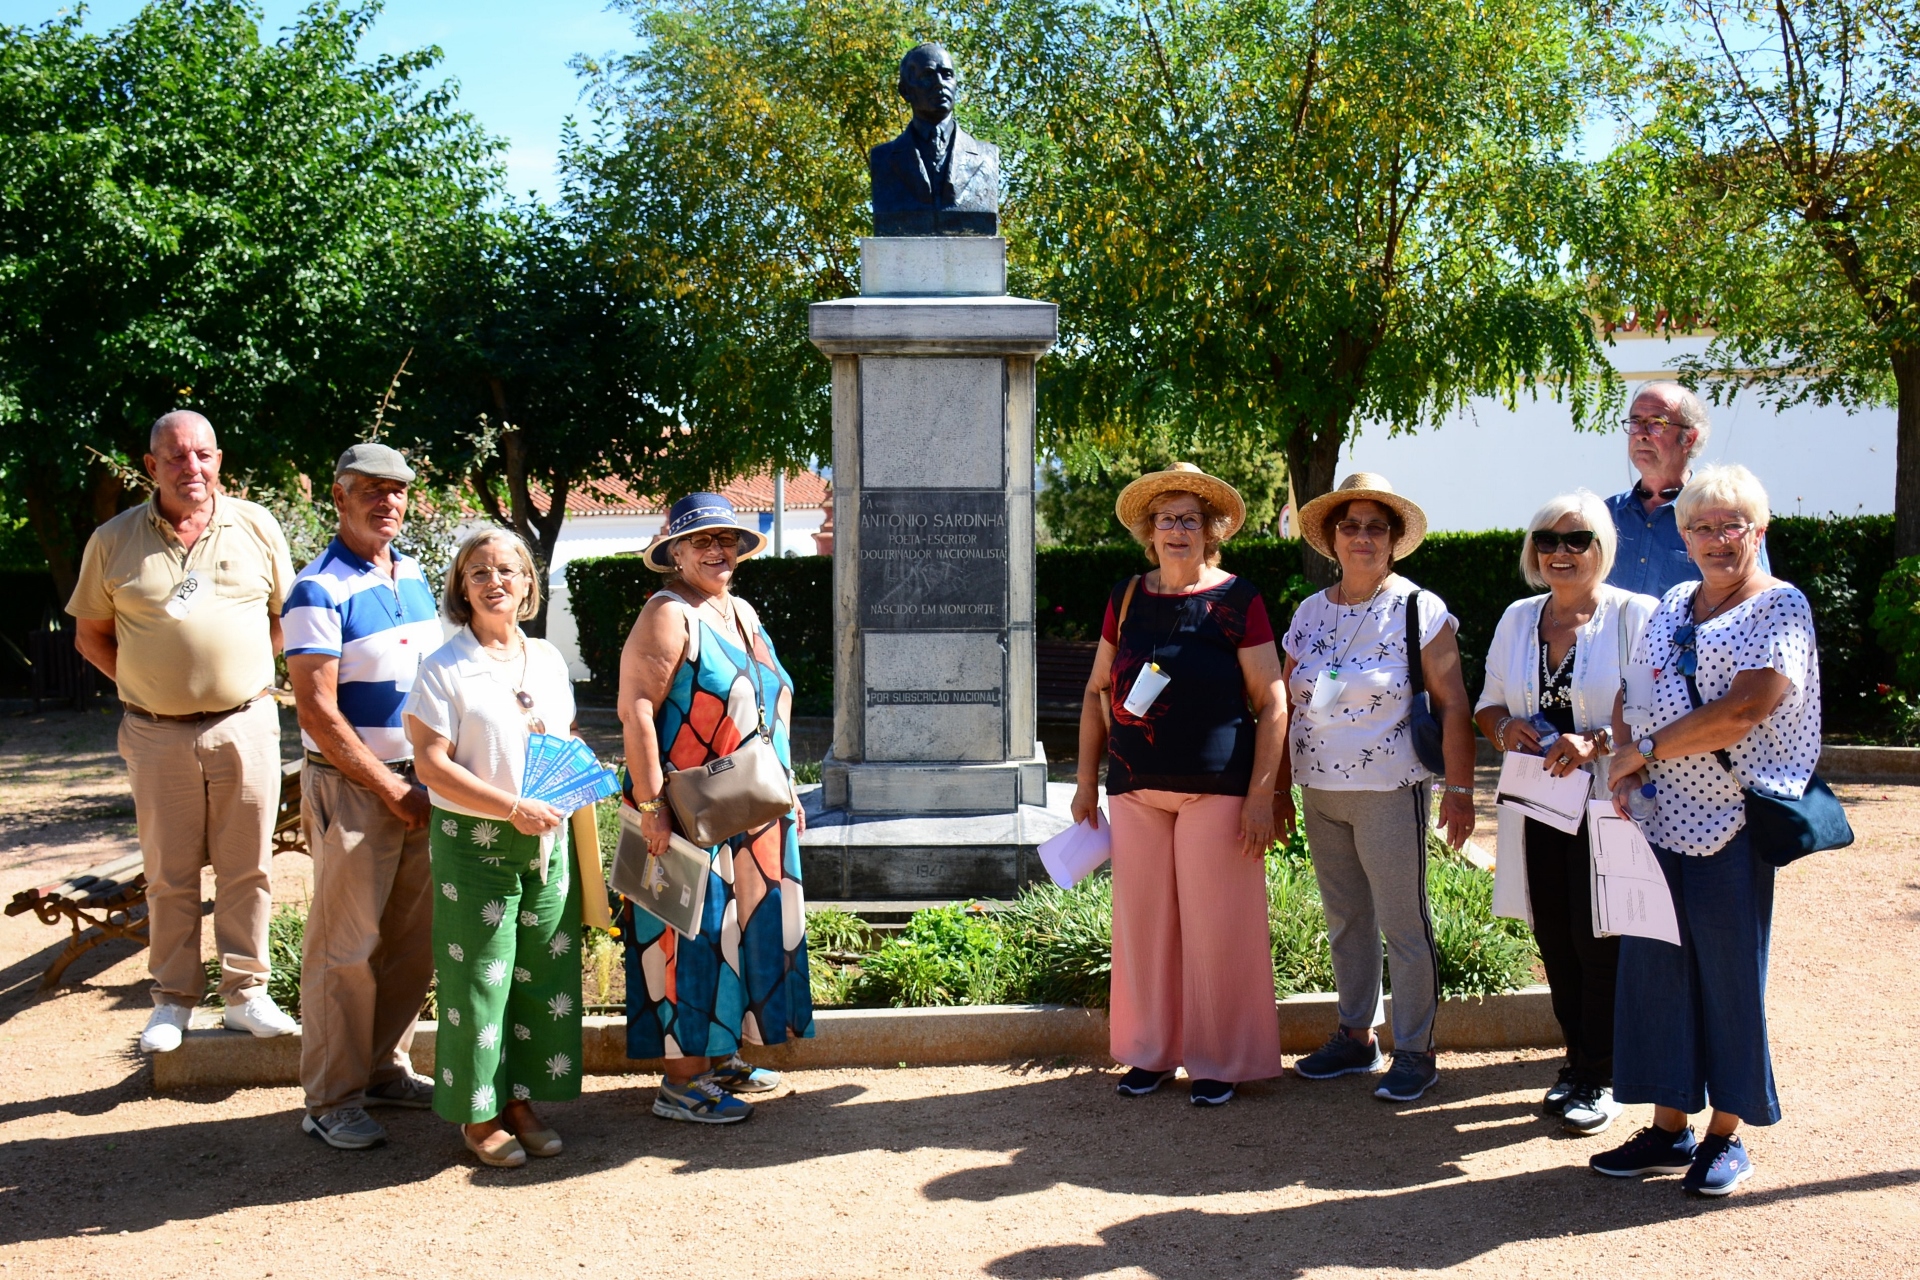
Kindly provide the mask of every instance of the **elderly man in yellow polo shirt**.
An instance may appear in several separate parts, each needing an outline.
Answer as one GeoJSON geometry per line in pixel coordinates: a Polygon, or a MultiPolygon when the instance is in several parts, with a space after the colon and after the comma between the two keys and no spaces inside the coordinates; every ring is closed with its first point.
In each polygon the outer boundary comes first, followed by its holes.
{"type": "Polygon", "coordinates": [[[139,1043],[146,1053],[176,1049],[206,982],[201,961],[201,866],[210,863],[215,875],[215,925],[226,1026],[266,1037],[290,1033],[298,1027],[267,995],[272,833],[281,783],[279,718],[269,690],[281,637],[279,614],[294,577],[282,528],[263,507],[218,493],[219,448],[211,424],[198,413],[177,410],[155,421],[144,462],[155,487],[153,499],[100,525],[86,546],[76,589],[66,609],[77,619],[79,652],[116,683],[125,711],[117,742],[129,769],[147,882],[154,1009],[139,1043]]]}

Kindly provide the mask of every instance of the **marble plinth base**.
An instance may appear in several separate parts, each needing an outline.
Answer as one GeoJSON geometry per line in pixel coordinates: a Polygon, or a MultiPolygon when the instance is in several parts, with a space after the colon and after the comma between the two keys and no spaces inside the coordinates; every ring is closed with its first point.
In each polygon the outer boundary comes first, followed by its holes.
{"type": "Polygon", "coordinates": [[[1036,741],[1030,756],[1006,760],[971,763],[845,762],[830,752],[821,762],[822,795],[827,806],[872,816],[923,815],[1012,814],[1019,805],[1045,804],[1047,792],[1045,748],[1036,741]]]}
{"type": "Polygon", "coordinates": [[[1008,813],[896,816],[855,814],[827,805],[823,787],[802,788],[808,828],[800,840],[802,875],[808,897],[815,900],[926,900],[1012,897],[1023,885],[1048,879],[1036,853],[1038,845],[1072,824],[1069,811],[1073,790],[1071,784],[1051,783],[1042,787],[1045,804],[1018,804],[1008,813]]]}
{"type": "Polygon", "coordinates": [[[965,236],[933,236],[925,237],[873,237],[862,239],[861,295],[866,296],[1000,296],[1006,293],[1006,241],[999,237],[965,236]]]}

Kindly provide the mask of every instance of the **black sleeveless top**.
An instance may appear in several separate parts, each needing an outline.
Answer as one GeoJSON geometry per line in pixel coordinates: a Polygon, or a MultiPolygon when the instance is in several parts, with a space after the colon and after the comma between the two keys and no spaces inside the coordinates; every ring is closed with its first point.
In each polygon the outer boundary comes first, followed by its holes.
{"type": "Polygon", "coordinates": [[[1117,647],[1112,670],[1112,718],[1106,786],[1109,795],[1150,788],[1192,794],[1246,795],[1250,784],[1254,758],[1255,715],[1248,703],[1237,651],[1275,640],[1260,591],[1238,575],[1215,587],[1187,594],[1160,595],[1136,588],[1122,629],[1115,625],[1130,578],[1121,581],[1111,590],[1102,636],[1117,647]],[[1146,662],[1155,660],[1171,680],[1143,717],[1134,717],[1123,705],[1146,662]]]}

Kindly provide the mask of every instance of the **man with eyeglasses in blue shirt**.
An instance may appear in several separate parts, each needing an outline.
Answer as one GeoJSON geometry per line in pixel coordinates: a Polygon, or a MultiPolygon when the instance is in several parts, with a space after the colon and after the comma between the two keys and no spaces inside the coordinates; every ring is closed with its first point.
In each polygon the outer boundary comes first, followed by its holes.
{"type": "MultiPolygon", "coordinates": [[[[1618,551],[1607,582],[1621,589],[1660,598],[1676,584],[1700,579],[1676,522],[1673,504],[1691,475],[1690,463],[1705,449],[1711,426],[1705,406],[1696,394],[1674,381],[1658,381],[1644,385],[1633,398],[1625,424],[1630,461],[1641,476],[1631,489],[1606,500],[1618,532],[1618,551]]],[[[1758,564],[1763,573],[1771,571],[1763,543],[1758,564]]]]}

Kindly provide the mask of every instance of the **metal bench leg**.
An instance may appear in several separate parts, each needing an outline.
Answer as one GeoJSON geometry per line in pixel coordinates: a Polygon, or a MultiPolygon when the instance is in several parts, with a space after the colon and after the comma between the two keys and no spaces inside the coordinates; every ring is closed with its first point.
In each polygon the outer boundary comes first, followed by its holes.
{"type": "Polygon", "coordinates": [[[72,931],[68,942],[43,975],[40,986],[43,991],[56,987],[70,964],[88,951],[109,940],[124,939],[136,942],[141,948],[148,944],[148,921],[144,915],[135,918],[128,912],[111,912],[103,919],[95,920],[74,909],[69,909],[72,931]],[[83,922],[96,928],[83,933],[83,922]]]}

